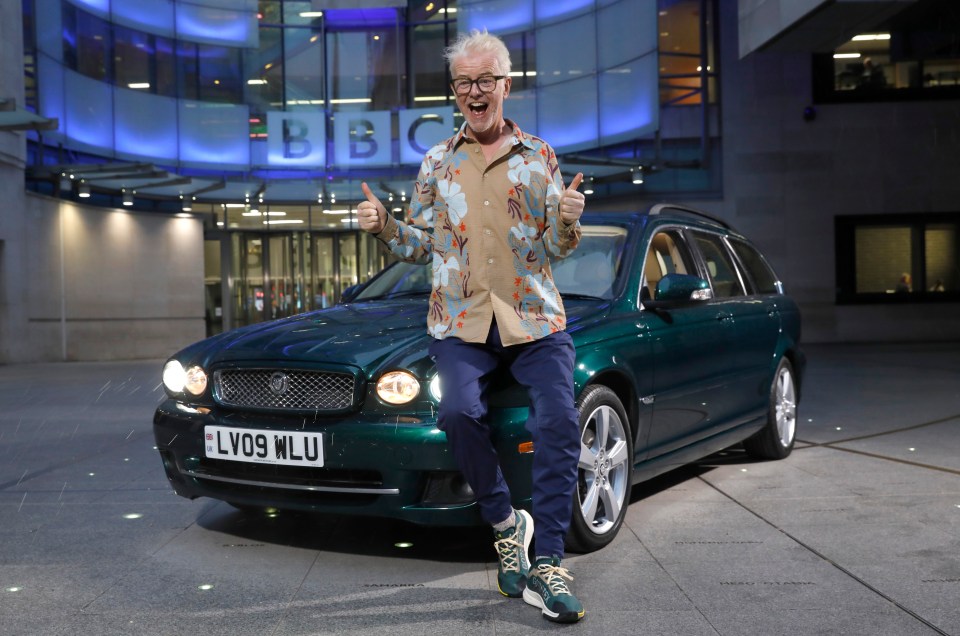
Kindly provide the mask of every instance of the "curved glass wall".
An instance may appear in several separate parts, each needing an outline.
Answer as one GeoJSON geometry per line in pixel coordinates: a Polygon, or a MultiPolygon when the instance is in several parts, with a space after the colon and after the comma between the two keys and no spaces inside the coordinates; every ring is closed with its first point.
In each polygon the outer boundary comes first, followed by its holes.
{"type": "MultiPolygon", "coordinates": [[[[74,149],[110,158],[153,161],[178,168],[226,170],[241,173],[259,170],[295,170],[294,176],[344,173],[367,168],[412,173],[428,147],[452,133],[458,122],[447,85],[448,73],[441,53],[460,29],[484,28],[503,36],[512,52],[514,87],[506,111],[528,131],[548,139],[559,152],[580,151],[653,135],[659,123],[657,3],[652,0],[462,0],[455,2],[376,2],[374,8],[333,8],[314,12],[310,2],[198,0],[151,0],[135,3],[112,0],[34,0],[44,20],[38,40],[39,111],[60,120],[60,129],[45,138],[74,149]]],[[[347,7],[356,3],[325,3],[347,7]]]]}
{"type": "Polygon", "coordinates": [[[57,167],[50,175],[37,169],[35,183],[51,184],[52,194],[79,193],[78,183],[60,180],[60,166],[89,164],[93,205],[150,207],[167,212],[191,211],[205,219],[207,316],[209,333],[334,303],[346,287],[367,279],[383,262],[372,238],[358,232],[354,213],[361,179],[375,183],[392,211],[402,213],[410,183],[428,147],[454,132],[463,120],[455,110],[443,51],[461,30],[486,28],[502,37],[512,55],[512,91],[505,110],[525,131],[543,136],[562,154],[565,167],[588,173],[591,190],[607,180],[607,193],[705,191],[716,188],[720,154],[715,144],[707,158],[695,132],[667,139],[658,137],[660,108],[665,105],[701,105],[712,101],[712,0],[373,0],[361,10],[362,1],[324,0],[322,12],[305,0],[23,0],[27,49],[25,59],[29,104],[46,117],[58,117],[60,128],[34,139],[34,163],[57,167]],[[644,186],[632,169],[646,152],[659,164],[644,186]],[[152,182],[152,189],[123,174],[125,165],[152,182]]]}

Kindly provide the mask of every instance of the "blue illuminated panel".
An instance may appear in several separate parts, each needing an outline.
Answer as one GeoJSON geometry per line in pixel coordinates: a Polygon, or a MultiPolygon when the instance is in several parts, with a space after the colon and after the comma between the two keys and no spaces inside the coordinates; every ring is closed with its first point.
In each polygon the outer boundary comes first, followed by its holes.
{"type": "Polygon", "coordinates": [[[202,167],[208,167],[212,164],[219,168],[234,169],[247,169],[250,158],[249,125],[249,107],[245,105],[230,105],[181,100],[179,104],[179,154],[181,163],[202,167]]]}
{"type": "Polygon", "coordinates": [[[597,48],[595,18],[592,14],[561,22],[539,29],[536,36],[537,58],[537,85],[542,86],[595,74],[597,69],[596,52],[597,48]]]}
{"type": "Polygon", "coordinates": [[[556,18],[563,18],[575,12],[581,11],[587,8],[592,8],[594,4],[594,0],[536,0],[536,17],[538,21],[544,21],[556,18]]]}
{"type": "Polygon", "coordinates": [[[195,42],[255,48],[259,47],[259,33],[256,13],[199,6],[178,2],[176,10],[176,21],[177,37],[195,42]]]}
{"type": "Polygon", "coordinates": [[[557,151],[573,151],[597,147],[599,136],[596,92],[596,76],[592,75],[585,78],[543,88],[539,91],[538,134],[554,147],[557,151]]]}
{"type": "Polygon", "coordinates": [[[145,158],[170,162],[178,160],[177,137],[173,132],[177,129],[177,103],[175,99],[117,87],[114,91],[115,109],[115,119],[114,124],[116,153],[118,157],[129,159],[145,158]]]}
{"type": "Polygon", "coordinates": [[[460,0],[457,13],[458,29],[462,31],[468,31],[474,29],[481,30],[486,29],[491,32],[501,34],[529,30],[534,22],[534,13],[533,0],[460,0]]]}
{"type": "Polygon", "coordinates": [[[65,112],[64,117],[65,121],[64,132],[74,142],[72,146],[85,150],[111,154],[114,147],[113,130],[112,86],[65,69],[64,74],[64,94],[69,97],[64,101],[65,112]]]}
{"type": "Polygon", "coordinates": [[[631,61],[643,55],[657,52],[658,36],[656,14],[656,0],[631,0],[600,9],[597,14],[597,29],[600,39],[598,50],[598,60],[600,69],[608,69],[631,61]]]}
{"type": "Polygon", "coordinates": [[[174,4],[173,0],[138,0],[134,2],[113,1],[113,22],[128,27],[171,38],[175,36],[174,4]]]}
{"type": "Polygon", "coordinates": [[[511,91],[504,103],[504,113],[505,117],[512,120],[526,133],[540,136],[537,115],[537,106],[538,92],[532,89],[522,91],[511,91]]]}
{"type": "Polygon", "coordinates": [[[630,64],[609,70],[601,74],[599,84],[600,124],[601,144],[606,145],[635,138],[655,132],[659,125],[659,96],[649,88],[657,85],[659,76],[656,53],[651,53],[630,64]]]}
{"type": "Polygon", "coordinates": [[[58,133],[44,132],[46,138],[53,140],[65,132],[64,78],[63,80],[64,69],[60,64],[41,54],[37,58],[38,68],[38,73],[43,90],[38,91],[39,102],[38,107],[38,115],[49,118],[55,118],[59,120],[58,133]]]}
{"type": "Polygon", "coordinates": [[[110,0],[67,0],[72,4],[102,18],[109,20],[110,14],[110,0]]]}

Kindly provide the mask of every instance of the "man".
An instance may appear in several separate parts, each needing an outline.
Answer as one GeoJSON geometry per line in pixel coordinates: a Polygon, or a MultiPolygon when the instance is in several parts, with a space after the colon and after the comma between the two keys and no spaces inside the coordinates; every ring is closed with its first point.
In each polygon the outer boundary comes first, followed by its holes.
{"type": "Polygon", "coordinates": [[[419,263],[432,259],[434,277],[428,312],[428,329],[434,340],[429,350],[438,367],[442,397],[437,418],[460,469],[476,495],[481,514],[494,528],[499,561],[498,586],[501,593],[540,607],[545,618],[559,622],[576,622],[585,612],[567,585],[573,577],[561,566],[564,538],[570,522],[580,446],[578,413],[574,403],[572,373],[575,353],[571,338],[565,331],[565,311],[552,277],[550,257],[561,258],[577,247],[584,196],[576,190],[583,176],[579,173],[565,190],[554,150],[542,140],[524,133],[502,113],[511,86],[509,53],[501,40],[486,31],[462,35],[446,52],[453,80],[451,84],[466,122],[456,135],[428,150],[415,185],[406,223],[395,220],[365,183],[361,186],[366,198],[357,208],[361,228],[376,235],[398,258],[419,263]],[[533,437],[533,514],[512,508],[510,493],[502,475],[487,421],[487,394],[492,376],[503,364],[528,391],[531,404],[527,427],[533,437]],[[535,563],[531,568],[528,553],[531,537],[535,538],[535,563]]]}

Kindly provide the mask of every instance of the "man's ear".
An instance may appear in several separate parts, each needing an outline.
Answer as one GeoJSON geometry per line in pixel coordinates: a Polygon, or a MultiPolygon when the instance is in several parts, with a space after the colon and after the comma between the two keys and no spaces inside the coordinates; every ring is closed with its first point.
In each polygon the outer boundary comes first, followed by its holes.
{"type": "Polygon", "coordinates": [[[509,95],[510,90],[512,83],[512,77],[508,76],[504,79],[504,94],[503,96],[505,100],[509,95]]]}

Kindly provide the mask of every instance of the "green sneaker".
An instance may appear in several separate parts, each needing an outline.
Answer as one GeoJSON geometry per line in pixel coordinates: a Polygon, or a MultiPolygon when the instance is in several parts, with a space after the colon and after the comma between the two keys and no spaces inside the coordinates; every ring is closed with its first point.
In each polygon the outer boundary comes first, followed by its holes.
{"type": "Polygon", "coordinates": [[[529,604],[541,608],[543,617],[550,621],[564,623],[571,623],[579,621],[585,613],[581,603],[569,590],[566,581],[572,581],[573,577],[566,569],[560,566],[560,557],[538,558],[527,580],[523,595],[524,600],[529,604]]]}
{"type": "Polygon", "coordinates": [[[515,511],[516,521],[515,527],[503,532],[495,532],[495,541],[494,546],[499,558],[498,573],[498,588],[501,594],[514,598],[522,597],[530,566],[528,551],[533,535],[533,520],[530,514],[524,510],[515,511]]]}

